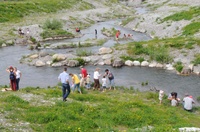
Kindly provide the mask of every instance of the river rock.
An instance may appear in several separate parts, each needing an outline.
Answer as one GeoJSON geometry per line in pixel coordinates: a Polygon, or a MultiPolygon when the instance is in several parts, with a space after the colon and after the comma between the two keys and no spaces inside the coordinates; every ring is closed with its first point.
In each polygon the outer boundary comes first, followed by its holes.
{"type": "Polygon", "coordinates": [[[191,73],[191,69],[188,67],[184,67],[181,72],[181,74],[185,75],[189,75],[191,73]]]}
{"type": "Polygon", "coordinates": [[[52,59],[58,61],[62,61],[66,59],[66,55],[62,54],[54,54],[52,57],[52,59]]]}
{"type": "Polygon", "coordinates": [[[141,64],[141,66],[148,66],[149,64],[149,62],[145,61],[144,60],[141,64]]]}
{"type": "Polygon", "coordinates": [[[6,47],[7,46],[4,42],[2,45],[2,47],[6,47]]]}
{"type": "Polygon", "coordinates": [[[98,62],[101,58],[100,56],[94,55],[95,56],[90,56],[91,62],[94,63],[98,62]]]}
{"type": "Polygon", "coordinates": [[[196,67],[195,65],[193,71],[194,73],[199,75],[200,73],[200,64],[199,63],[196,67]]]}
{"type": "Polygon", "coordinates": [[[112,52],[112,49],[111,48],[103,47],[99,49],[99,54],[108,54],[112,52]]]}
{"type": "Polygon", "coordinates": [[[133,65],[136,66],[140,66],[140,62],[138,61],[133,61],[133,65]]]}
{"type": "Polygon", "coordinates": [[[188,66],[191,70],[192,72],[194,69],[194,64],[191,64],[188,66]]]}
{"type": "Polygon", "coordinates": [[[91,60],[91,58],[89,57],[82,57],[82,59],[86,62],[90,62],[91,60]]]}
{"type": "Polygon", "coordinates": [[[6,41],[6,44],[9,45],[13,45],[14,43],[14,41],[13,40],[10,40],[6,41]]]}
{"type": "Polygon", "coordinates": [[[79,62],[76,60],[69,60],[67,65],[70,67],[75,67],[79,65],[79,62]]]}
{"type": "Polygon", "coordinates": [[[106,63],[102,62],[99,62],[98,65],[104,65],[106,63]]]}
{"type": "Polygon", "coordinates": [[[117,59],[116,61],[115,59],[112,66],[115,67],[122,67],[123,65],[123,61],[121,59],[117,59]]]}
{"type": "Polygon", "coordinates": [[[159,63],[157,63],[156,66],[158,68],[163,68],[165,66],[163,64],[159,63]]]}
{"type": "Polygon", "coordinates": [[[166,70],[174,70],[174,68],[172,64],[166,64],[166,67],[165,65],[166,70]]]}
{"type": "Polygon", "coordinates": [[[104,60],[105,65],[111,65],[112,63],[111,59],[108,59],[104,60]]]}
{"type": "Polygon", "coordinates": [[[126,62],[125,60],[125,65],[128,66],[133,66],[133,62],[131,60],[127,60],[126,62]]]}
{"type": "Polygon", "coordinates": [[[38,54],[34,54],[29,57],[31,59],[35,59],[39,57],[39,55],[38,54]]]}
{"type": "Polygon", "coordinates": [[[112,55],[111,54],[105,54],[107,55],[103,55],[102,58],[102,59],[106,60],[104,59],[108,59],[112,58],[112,55]]]}
{"type": "Polygon", "coordinates": [[[62,66],[62,63],[61,62],[58,62],[54,63],[50,66],[54,67],[58,67],[62,66]]]}
{"type": "Polygon", "coordinates": [[[39,54],[40,57],[44,57],[50,54],[48,53],[50,52],[45,51],[41,51],[39,54]]]}
{"type": "Polygon", "coordinates": [[[50,61],[47,61],[46,64],[48,65],[50,65],[54,62],[50,61]]]}
{"type": "Polygon", "coordinates": [[[45,66],[45,63],[43,61],[39,60],[38,59],[35,63],[35,66],[38,67],[45,66]]]}
{"type": "Polygon", "coordinates": [[[157,63],[158,62],[151,62],[149,65],[149,67],[156,67],[157,63]]]}

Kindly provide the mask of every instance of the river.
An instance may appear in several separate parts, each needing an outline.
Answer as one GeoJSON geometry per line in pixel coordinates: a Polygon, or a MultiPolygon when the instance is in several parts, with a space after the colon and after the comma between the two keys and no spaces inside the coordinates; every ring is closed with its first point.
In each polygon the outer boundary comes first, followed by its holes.
{"type": "MultiPolygon", "coordinates": [[[[115,82],[117,86],[132,87],[141,91],[147,91],[153,86],[159,89],[165,90],[166,95],[173,91],[177,92],[179,97],[183,98],[185,93],[189,93],[191,95],[196,99],[200,94],[200,79],[198,75],[182,76],[178,75],[174,72],[165,70],[164,69],[143,67],[129,67],[125,66],[121,68],[114,68],[110,66],[99,66],[102,74],[106,68],[110,69],[113,73],[115,77],[115,82]],[[148,82],[148,86],[142,86],[141,83],[144,82],[148,82]]],[[[21,46],[15,45],[17,46],[5,47],[0,49],[0,81],[0,85],[9,85],[9,76],[5,69],[9,66],[16,66],[22,73],[22,77],[20,83],[20,88],[23,88],[29,86],[35,87],[39,86],[40,87],[55,86],[58,82],[57,78],[60,72],[64,69],[61,67],[51,68],[53,67],[39,67],[29,66],[25,64],[20,64],[19,61],[23,55],[27,55],[31,53],[37,52],[39,51],[32,51],[28,50],[26,46],[21,46]]],[[[106,38],[99,31],[104,27],[109,28],[114,26],[122,32],[129,33],[133,34],[134,40],[120,41],[120,45],[126,43],[130,41],[137,41],[148,40],[151,38],[147,35],[142,33],[135,32],[129,29],[124,28],[120,26],[115,25],[115,21],[111,21],[105,22],[98,23],[88,28],[89,29],[82,30],[82,33],[86,35],[80,38],[68,39],[56,41],[47,42],[52,44],[54,43],[58,43],[79,41],[83,41],[89,38],[94,38],[94,29],[98,29],[98,38],[106,38]]],[[[91,75],[93,75],[94,70],[98,66],[87,65],[86,68],[91,75]]],[[[80,73],[80,69],[77,67],[73,68],[68,68],[68,72],[78,74],[80,73]]],[[[49,49],[56,53],[65,53],[69,50],[76,50],[74,49],[66,49],[58,50],[54,49],[49,49]]],[[[111,37],[110,40],[103,45],[109,47],[114,46],[115,42],[111,37]]],[[[88,49],[96,52],[100,47],[94,46],[86,49],[88,49]]]]}

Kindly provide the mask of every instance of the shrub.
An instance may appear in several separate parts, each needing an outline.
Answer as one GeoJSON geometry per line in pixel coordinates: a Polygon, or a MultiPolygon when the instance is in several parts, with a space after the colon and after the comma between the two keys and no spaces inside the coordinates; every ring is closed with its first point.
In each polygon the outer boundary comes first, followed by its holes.
{"type": "Polygon", "coordinates": [[[194,35],[195,33],[199,32],[200,28],[200,22],[194,22],[188,25],[183,28],[183,32],[182,35],[186,35],[186,36],[190,35],[194,35]]]}
{"type": "Polygon", "coordinates": [[[44,24],[43,27],[45,29],[51,29],[52,30],[61,29],[63,25],[62,24],[59,20],[53,19],[54,20],[47,19],[44,24]]]}
{"type": "Polygon", "coordinates": [[[86,63],[84,59],[80,58],[76,58],[73,60],[77,60],[79,62],[79,66],[84,65],[86,64],[84,63],[86,63]]]}
{"type": "Polygon", "coordinates": [[[197,99],[198,102],[200,102],[200,96],[198,96],[197,99]]]}
{"type": "Polygon", "coordinates": [[[176,70],[180,73],[182,71],[183,67],[182,62],[178,61],[180,62],[177,62],[174,66],[176,70]]]}

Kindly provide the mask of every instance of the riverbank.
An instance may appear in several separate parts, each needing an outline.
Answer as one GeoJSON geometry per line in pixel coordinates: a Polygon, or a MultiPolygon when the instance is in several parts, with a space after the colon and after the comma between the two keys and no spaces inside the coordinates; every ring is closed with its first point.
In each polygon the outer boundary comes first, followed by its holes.
{"type": "Polygon", "coordinates": [[[70,94],[67,102],[63,102],[61,96],[61,90],[59,85],[55,87],[50,87],[46,89],[37,87],[38,88],[24,88],[16,92],[9,91],[5,92],[0,92],[0,101],[1,111],[0,116],[1,130],[6,131],[98,131],[102,132],[107,131],[146,131],[150,129],[152,131],[181,131],[180,128],[189,127],[199,127],[200,116],[199,115],[199,108],[195,108],[193,113],[188,112],[183,110],[181,105],[177,107],[171,107],[165,95],[163,103],[160,106],[158,99],[158,93],[148,92],[142,93],[136,90],[119,87],[115,90],[108,90],[102,93],[98,91],[83,90],[83,95],[76,92],[70,94]]]}

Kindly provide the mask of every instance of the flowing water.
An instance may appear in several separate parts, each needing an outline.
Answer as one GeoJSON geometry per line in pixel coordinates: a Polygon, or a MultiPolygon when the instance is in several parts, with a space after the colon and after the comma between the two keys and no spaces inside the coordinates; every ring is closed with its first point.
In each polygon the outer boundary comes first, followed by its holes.
{"type": "MultiPolygon", "coordinates": [[[[106,68],[110,69],[113,73],[115,77],[115,83],[117,86],[132,87],[141,91],[145,91],[149,90],[151,86],[164,90],[166,94],[167,94],[173,91],[177,92],[179,97],[182,98],[185,93],[189,93],[196,99],[200,94],[200,80],[199,76],[195,75],[185,76],[180,76],[175,73],[171,71],[167,71],[163,69],[156,68],[140,67],[129,67],[125,66],[121,68],[113,68],[110,66],[97,66],[101,68],[101,73],[103,74],[106,68]],[[148,86],[142,86],[141,83],[144,82],[148,82],[148,86]]],[[[20,83],[21,88],[29,86],[37,87],[38,86],[40,87],[55,86],[58,82],[57,78],[59,74],[63,69],[62,67],[58,67],[54,68],[46,66],[47,67],[39,67],[29,66],[25,64],[20,64],[19,61],[23,55],[27,55],[31,53],[37,52],[39,51],[33,51],[27,50],[27,46],[14,46],[10,47],[0,48],[0,85],[9,85],[9,76],[5,69],[9,66],[16,66],[22,73],[22,77],[20,83]]],[[[87,29],[80,31],[85,35],[80,38],[68,39],[56,41],[49,41],[50,44],[69,42],[83,41],[89,38],[95,38],[94,31],[96,28],[98,31],[98,39],[106,37],[99,32],[103,27],[110,28],[114,27],[122,32],[127,34],[129,33],[133,34],[134,40],[119,41],[121,45],[130,41],[142,41],[152,39],[148,35],[141,33],[135,32],[129,29],[124,28],[120,26],[114,24],[119,21],[115,21],[101,22],[96,24],[92,26],[87,29]]],[[[103,46],[110,47],[116,43],[113,38],[110,38],[103,46]]],[[[68,72],[78,74],[80,73],[80,69],[77,67],[73,68],[68,68],[68,72]]],[[[85,67],[92,76],[96,66],[89,65],[85,67]]],[[[65,53],[71,50],[76,50],[74,49],[67,49],[57,50],[49,49],[56,53],[65,53]]],[[[86,48],[96,52],[101,47],[95,46],[94,47],[86,48]]]]}

